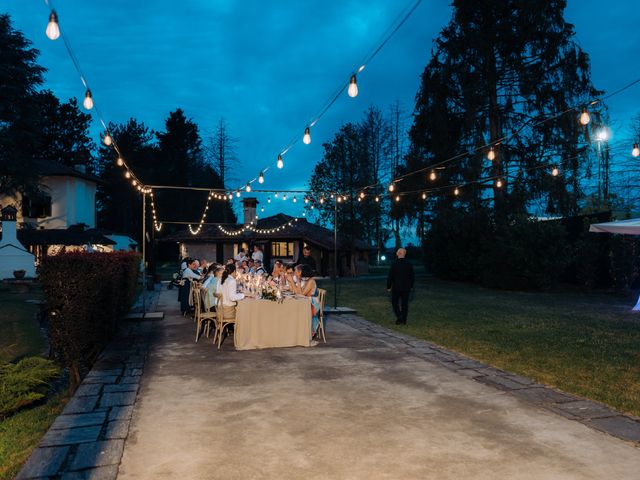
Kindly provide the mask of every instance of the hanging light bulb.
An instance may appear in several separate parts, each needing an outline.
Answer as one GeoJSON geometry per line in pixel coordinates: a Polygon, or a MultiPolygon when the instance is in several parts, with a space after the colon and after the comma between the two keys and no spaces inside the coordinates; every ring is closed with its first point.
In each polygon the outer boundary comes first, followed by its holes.
{"type": "Polygon", "coordinates": [[[557,167],[553,167],[551,171],[552,176],[558,176],[559,174],[559,169],[557,167]]]}
{"type": "Polygon", "coordinates": [[[264,176],[263,172],[260,172],[258,179],[258,182],[261,184],[265,183],[264,182],[264,176]]]}
{"type": "Polygon", "coordinates": [[[311,211],[312,210],[315,208],[313,204],[310,206],[311,211]]]}
{"type": "Polygon", "coordinates": [[[395,184],[392,182],[389,186],[388,188],[389,192],[393,192],[395,189],[395,184]]]}
{"type": "Polygon", "coordinates": [[[261,207],[261,212],[264,212],[264,207],[261,207]]]}
{"type": "Polygon", "coordinates": [[[294,196],[292,201],[294,202],[292,203],[296,203],[297,201],[296,196],[294,196]]]}
{"type": "Polygon", "coordinates": [[[268,196],[267,203],[271,203],[271,198],[269,197],[268,196]]]}
{"type": "Polygon", "coordinates": [[[128,169],[125,173],[125,178],[127,178],[127,179],[131,177],[130,171],[128,169]]]}
{"type": "Polygon", "coordinates": [[[359,196],[362,200],[365,196],[365,194],[362,190],[359,195],[359,196]]]}
{"type": "Polygon", "coordinates": [[[307,204],[309,203],[309,201],[308,197],[305,197],[304,199],[304,203],[307,204]]]}
{"type": "Polygon", "coordinates": [[[93,108],[93,103],[91,91],[87,89],[85,94],[85,98],[83,102],[83,105],[85,109],[90,110],[93,108]]]}
{"type": "Polygon", "coordinates": [[[284,165],[283,159],[281,154],[279,154],[277,158],[277,168],[282,169],[284,165]]]}
{"type": "Polygon", "coordinates": [[[287,193],[283,194],[283,201],[286,201],[287,199],[287,195],[286,194],[287,193]]]}
{"type": "Polygon", "coordinates": [[[460,192],[458,187],[457,186],[454,190],[454,192],[453,192],[455,196],[458,196],[460,192]]]}
{"type": "Polygon", "coordinates": [[[124,161],[123,160],[121,157],[118,157],[116,162],[119,167],[120,165],[120,167],[124,165],[124,161]]]}
{"type": "Polygon", "coordinates": [[[324,203],[324,198],[320,198],[319,203],[322,204],[324,203]]]}
{"type": "Polygon", "coordinates": [[[310,128],[308,127],[306,127],[304,133],[303,139],[303,143],[308,145],[309,144],[311,143],[310,128]]]}
{"type": "Polygon", "coordinates": [[[580,123],[584,126],[588,125],[590,122],[590,115],[587,109],[585,108],[583,108],[582,112],[579,119],[580,123]]]}
{"type": "Polygon", "coordinates": [[[495,184],[497,188],[501,188],[503,185],[503,183],[501,179],[497,179],[497,180],[495,184]]]}
{"type": "Polygon", "coordinates": [[[236,192],[236,196],[238,199],[241,195],[241,194],[239,190],[237,191],[236,192]]]}
{"type": "Polygon", "coordinates": [[[632,150],[632,156],[635,157],[639,157],[640,155],[640,148],[638,144],[639,143],[635,143],[632,150]]]}
{"type": "Polygon", "coordinates": [[[279,195],[277,191],[274,195],[275,198],[278,198],[279,196],[279,195]]]}
{"type": "Polygon", "coordinates": [[[60,35],[57,13],[53,10],[52,10],[49,17],[49,21],[46,30],[46,34],[48,38],[52,40],[56,40],[60,35]]]}
{"type": "Polygon", "coordinates": [[[246,192],[251,192],[251,186],[249,182],[248,181],[245,188],[246,190],[246,192]]]}
{"type": "Polygon", "coordinates": [[[340,196],[337,197],[337,202],[340,203],[342,202],[342,197],[340,196]]]}
{"type": "Polygon", "coordinates": [[[331,200],[332,199],[334,198],[334,194],[332,193],[330,196],[331,200]]]}
{"type": "Polygon", "coordinates": [[[132,185],[135,186],[137,185],[137,180],[133,179],[132,181],[132,185]]]}
{"type": "Polygon", "coordinates": [[[356,79],[356,75],[352,75],[350,79],[350,81],[348,89],[348,95],[353,98],[357,96],[358,94],[358,88],[356,79]]]}
{"type": "Polygon", "coordinates": [[[424,191],[422,194],[422,199],[425,200],[426,200],[427,196],[427,195],[424,191]]]}
{"type": "Polygon", "coordinates": [[[400,196],[398,195],[396,195],[395,200],[397,202],[401,201],[400,200],[400,196]]]}
{"type": "Polygon", "coordinates": [[[375,202],[378,203],[380,200],[379,196],[376,196],[375,198],[375,202]]]}
{"type": "Polygon", "coordinates": [[[432,170],[430,173],[429,178],[431,181],[435,181],[437,177],[435,170],[432,170]]]}
{"type": "Polygon", "coordinates": [[[494,149],[492,145],[489,150],[487,154],[487,156],[488,160],[493,161],[495,160],[496,156],[495,150],[494,149]]]}
{"type": "Polygon", "coordinates": [[[107,146],[110,146],[112,143],[112,139],[108,131],[107,131],[103,139],[103,143],[107,146]]]}

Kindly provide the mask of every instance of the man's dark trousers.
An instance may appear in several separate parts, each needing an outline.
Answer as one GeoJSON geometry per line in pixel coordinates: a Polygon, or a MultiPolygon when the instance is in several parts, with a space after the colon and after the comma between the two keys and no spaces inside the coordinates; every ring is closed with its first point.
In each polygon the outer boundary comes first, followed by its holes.
{"type": "Polygon", "coordinates": [[[391,295],[391,299],[393,311],[399,323],[406,324],[407,322],[410,291],[400,291],[392,289],[391,295]]]}

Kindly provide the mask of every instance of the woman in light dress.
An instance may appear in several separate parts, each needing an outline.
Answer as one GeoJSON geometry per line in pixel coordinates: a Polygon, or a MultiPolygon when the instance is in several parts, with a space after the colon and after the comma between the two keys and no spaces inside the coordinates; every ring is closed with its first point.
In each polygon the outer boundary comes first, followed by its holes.
{"type": "Polygon", "coordinates": [[[312,323],[312,336],[316,335],[319,324],[320,303],[318,295],[319,295],[318,289],[315,281],[312,277],[313,273],[311,267],[305,264],[302,264],[295,267],[293,276],[288,274],[287,276],[287,280],[292,289],[295,294],[302,295],[309,297],[311,301],[312,323]]]}

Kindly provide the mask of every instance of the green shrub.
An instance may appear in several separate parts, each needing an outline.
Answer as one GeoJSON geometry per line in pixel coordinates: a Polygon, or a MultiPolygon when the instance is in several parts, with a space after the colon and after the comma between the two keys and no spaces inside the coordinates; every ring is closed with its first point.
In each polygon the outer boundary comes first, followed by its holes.
{"type": "Polygon", "coordinates": [[[48,257],[39,270],[39,278],[42,284],[49,313],[48,329],[50,342],[56,358],[65,366],[70,367],[72,388],[79,382],[80,372],[114,335],[116,331],[118,319],[129,310],[134,299],[138,275],[139,255],[132,253],[97,253],[71,252],[48,257]]]}
{"type": "Polygon", "coordinates": [[[49,388],[49,383],[60,375],[60,369],[51,361],[38,357],[27,357],[16,364],[6,363],[0,364],[0,419],[9,415],[44,398],[49,388]]]}

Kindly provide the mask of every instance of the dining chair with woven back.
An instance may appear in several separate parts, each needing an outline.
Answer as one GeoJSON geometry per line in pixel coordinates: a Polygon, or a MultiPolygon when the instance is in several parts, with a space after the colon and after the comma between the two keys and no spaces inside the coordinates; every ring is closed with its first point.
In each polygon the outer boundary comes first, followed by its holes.
{"type": "Polygon", "coordinates": [[[318,317],[319,321],[318,330],[318,337],[321,333],[324,343],[326,343],[326,339],[324,323],[324,309],[326,294],[326,290],[322,289],[318,289],[319,309],[318,317]]]}
{"type": "Polygon", "coordinates": [[[196,329],[195,342],[197,343],[204,325],[205,336],[209,337],[210,328],[211,324],[215,322],[216,316],[216,312],[211,312],[204,306],[209,302],[205,302],[202,297],[202,293],[200,288],[194,286],[193,290],[194,294],[193,295],[196,329]]]}
{"type": "MultiPolygon", "coordinates": [[[[222,342],[224,331],[226,329],[231,325],[235,325],[237,312],[236,307],[233,307],[233,312],[231,315],[229,307],[224,308],[221,296],[217,296],[216,315],[216,329],[214,335],[214,345],[217,339],[217,348],[220,349],[222,342]]],[[[235,344],[235,326],[234,328],[234,346],[235,344]]]]}

